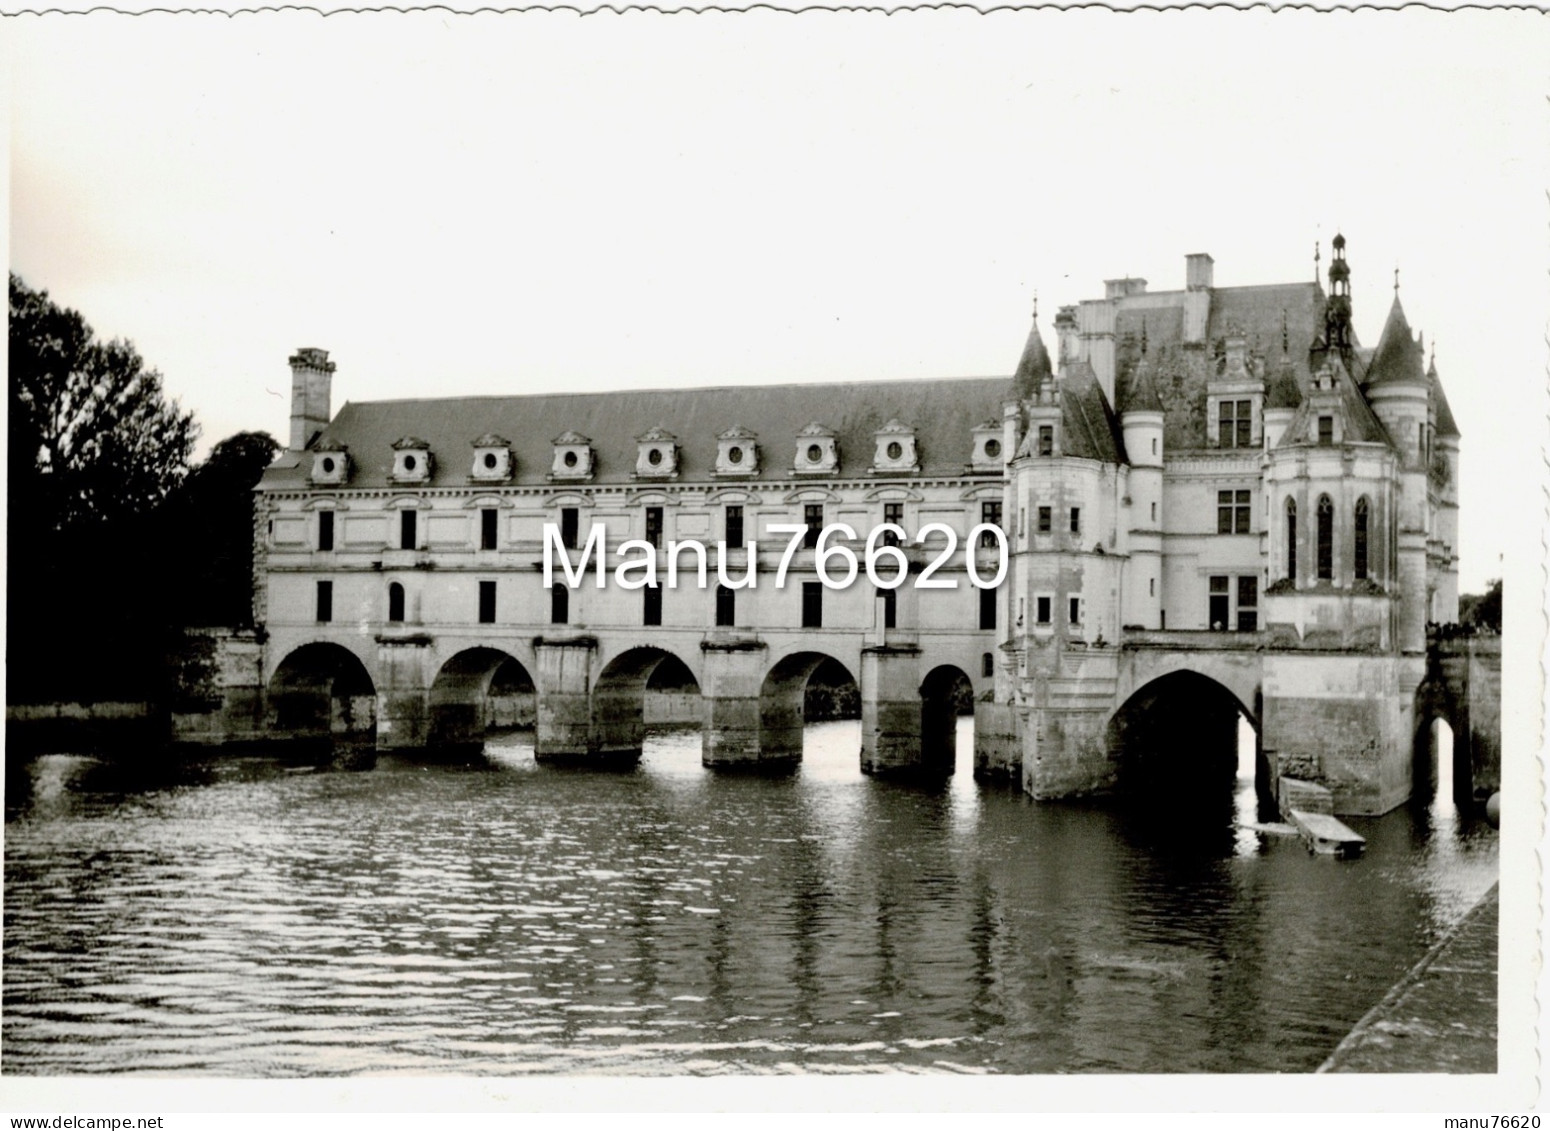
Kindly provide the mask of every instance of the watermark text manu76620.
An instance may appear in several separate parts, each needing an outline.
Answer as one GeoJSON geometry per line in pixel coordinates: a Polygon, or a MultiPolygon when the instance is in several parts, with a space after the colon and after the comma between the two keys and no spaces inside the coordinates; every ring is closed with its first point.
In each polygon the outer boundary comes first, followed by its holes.
{"type": "MultiPolygon", "coordinates": [[[[832,589],[845,589],[864,572],[869,582],[885,590],[901,587],[912,575],[906,545],[926,546],[928,539],[939,534],[943,540],[914,577],[913,586],[922,589],[953,589],[959,585],[955,576],[936,576],[958,551],[958,533],[943,523],[927,523],[910,539],[898,524],[882,523],[868,534],[861,556],[846,543],[860,541],[856,530],[842,522],[818,528],[796,523],[770,523],[765,529],[771,535],[789,537],[775,572],[774,586],[781,589],[799,550],[810,549],[813,553],[811,565],[821,583],[832,589]]],[[[617,545],[613,582],[625,590],[661,585],[676,589],[681,570],[703,589],[709,587],[709,555],[705,543],[691,539],[666,543],[666,579],[658,579],[658,547],[643,539],[628,539],[617,545]]],[[[543,577],[545,588],[555,585],[556,563],[567,587],[581,587],[589,568],[594,571],[596,588],[603,588],[608,571],[605,526],[593,524],[574,564],[562,529],[546,522],[543,529],[543,577]]],[[[970,585],[984,589],[997,588],[1004,577],[1008,561],[1005,535],[999,526],[986,523],[969,530],[964,566],[970,585]],[[986,575],[977,559],[976,547],[995,550],[994,571],[986,575]]],[[[717,583],[729,589],[756,588],[759,569],[758,542],[732,549],[747,551],[741,576],[732,576],[726,542],[716,543],[715,572],[717,583]]]]}

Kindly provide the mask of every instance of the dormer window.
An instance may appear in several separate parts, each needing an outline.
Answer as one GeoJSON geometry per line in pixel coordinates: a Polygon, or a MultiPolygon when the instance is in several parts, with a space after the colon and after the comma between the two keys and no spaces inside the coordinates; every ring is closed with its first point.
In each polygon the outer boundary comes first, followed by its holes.
{"type": "Polygon", "coordinates": [[[978,472],[999,472],[1004,465],[1004,454],[1002,440],[1002,426],[992,419],[973,429],[973,443],[970,470],[978,472]]]}
{"type": "Polygon", "coordinates": [[[393,442],[394,460],[391,478],[396,482],[407,483],[423,483],[429,480],[432,469],[432,459],[428,442],[413,436],[407,436],[393,442]]]}
{"type": "Polygon", "coordinates": [[[915,433],[895,418],[875,433],[876,447],[872,472],[876,474],[888,474],[913,473],[919,470],[915,433]]]}
{"type": "Polygon", "coordinates": [[[470,475],[473,480],[489,482],[508,480],[514,472],[514,462],[509,441],[495,433],[488,433],[473,441],[473,460],[470,475]]]}
{"type": "Polygon", "coordinates": [[[735,426],[718,435],[718,449],[714,472],[719,477],[751,477],[758,473],[758,452],[757,437],[755,433],[741,426],[735,426]]]}
{"type": "Polygon", "coordinates": [[[838,470],[838,458],[837,441],[833,431],[814,421],[800,432],[797,439],[794,474],[832,474],[838,470]]]}
{"type": "Polygon", "coordinates": [[[636,438],[638,447],[637,462],[635,472],[636,478],[676,478],[678,474],[678,447],[674,436],[661,427],[657,427],[636,438]]]}
{"type": "Polygon", "coordinates": [[[1317,443],[1321,446],[1332,446],[1335,442],[1335,424],[1333,415],[1320,415],[1317,419],[1317,443]]]}
{"type": "Polygon", "coordinates": [[[1039,456],[1054,456],[1054,425],[1040,425],[1038,429],[1037,442],[1037,451],[1039,456]]]}
{"type": "Polygon", "coordinates": [[[553,460],[549,479],[554,480],[586,480],[591,478],[593,473],[593,448],[590,439],[574,431],[567,431],[553,441],[553,460]]]}
{"type": "Polygon", "coordinates": [[[349,478],[350,462],[347,450],[344,446],[336,444],[314,450],[312,472],[309,480],[315,485],[343,485],[349,478]]]}

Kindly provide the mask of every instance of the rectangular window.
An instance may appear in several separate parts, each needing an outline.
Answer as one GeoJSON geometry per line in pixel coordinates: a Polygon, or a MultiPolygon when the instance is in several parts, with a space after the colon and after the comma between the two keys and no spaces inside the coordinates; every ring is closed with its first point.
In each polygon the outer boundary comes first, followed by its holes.
{"type": "Polygon", "coordinates": [[[984,630],[994,630],[996,626],[997,604],[997,590],[988,588],[979,590],[979,629],[984,630]]]}
{"type": "Polygon", "coordinates": [[[332,510],[323,510],[318,513],[318,550],[323,551],[332,551],[334,547],[334,531],[335,515],[332,510]]]}
{"type": "Polygon", "coordinates": [[[1250,532],[1251,490],[1218,491],[1218,534],[1246,534],[1250,532]]]}
{"type": "Polygon", "coordinates": [[[735,591],[723,585],[718,585],[716,593],[716,626],[721,627],[730,627],[735,625],[735,603],[736,595],[735,591]]]}
{"type": "Polygon", "coordinates": [[[824,509],[822,504],[805,504],[804,511],[806,527],[803,544],[805,548],[816,548],[824,522],[824,509]]]}
{"type": "Polygon", "coordinates": [[[1070,518],[1069,529],[1072,534],[1080,534],[1081,530],[1081,512],[1079,507],[1072,507],[1070,510],[1070,518]]]}
{"type": "Polygon", "coordinates": [[[1036,624],[1046,625],[1052,623],[1052,598],[1048,596],[1037,596],[1036,601],[1036,624]]]}
{"type": "Polygon", "coordinates": [[[494,623],[496,618],[496,581],[482,580],[479,584],[478,609],[478,617],[479,623],[494,623]]]}
{"type": "Polygon", "coordinates": [[[802,586],[802,614],[801,625],[805,628],[822,628],[822,600],[823,588],[820,582],[804,582],[802,586]]]}
{"type": "MultiPolygon", "coordinates": [[[[1001,527],[1003,512],[1003,503],[998,500],[982,502],[981,513],[981,523],[999,528],[1001,527]]],[[[978,545],[983,548],[994,548],[997,544],[995,535],[989,531],[984,531],[980,536],[978,545]]]]}
{"type": "Polygon", "coordinates": [[[560,514],[560,522],[562,546],[567,549],[577,549],[579,521],[579,509],[575,507],[562,507],[560,514]]]}
{"type": "Polygon", "coordinates": [[[897,613],[897,594],[895,590],[887,589],[880,591],[883,601],[883,627],[890,629],[896,627],[897,613]]]}
{"type": "Polygon", "coordinates": [[[662,544],[663,534],[663,508],[659,506],[648,506],[645,510],[645,533],[644,540],[653,547],[660,548],[662,544]]]}
{"type": "Polygon", "coordinates": [[[724,527],[725,531],[725,543],[728,548],[741,548],[745,547],[744,521],[743,506],[730,504],[725,507],[724,527]]]}
{"type": "Polygon", "coordinates": [[[1050,533],[1052,529],[1052,508],[1048,506],[1039,506],[1037,514],[1037,520],[1038,524],[1037,529],[1039,533],[1046,534],[1050,533]]]}
{"type": "Polygon", "coordinates": [[[493,550],[497,548],[498,534],[498,511],[494,508],[482,508],[481,513],[481,536],[480,547],[484,550],[493,550]]]}
{"type": "Polygon", "coordinates": [[[1038,436],[1038,455],[1043,456],[1053,456],[1053,425],[1040,425],[1038,436]]]}
{"type": "MultiPolygon", "coordinates": [[[[903,512],[904,506],[902,502],[885,502],[883,506],[883,520],[885,524],[894,524],[903,529],[903,512]]],[[[883,545],[895,546],[900,544],[900,536],[888,530],[881,539],[883,545]]]]}
{"type": "Polygon", "coordinates": [[[642,591],[643,597],[643,624],[649,626],[659,626],[662,622],[662,589],[658,586],[647,585],[642,591]]]}
{"type": "Polygon", "coordinates": [[[1329,446],[1333,444],[1333,416],[1319,416],[1318,421],[1318,444],[1322,446],[1329,446]]]}
{"type": "Polygon", "coordinates": [[[1081,612],[1081,598],[1072,596],[1068,598],[1068,622],[1073,625],[1080,625],[1082,621],[1081,612]]]}
{"type": "Polygon", "coordinates": [[[1209,577],[1209,628],[1213,631],[1225,631],[1230,625],[1230,580],[1227,575],[1209,577]]]}
{"type": "Polygon", "coordinates": [[[407,509],[400,512],[401,517],[400,532],[400,549],[413,550],[417,545],[417,510],[407,509]]]}
{"type": "Polygon", "coordinates": [[[1252,428],[1252,402],[1248,400],[1221,400],[1219,404],[1219,446],[1245,448],[1251,446],[1252,428]]]}
{"type": "Polygon", "coordinates": [[[991,679],[994,675],[994,657],[992,653],[987,652],[982,654],[982,677],[991,679]]]}
{"type": "Polygon", "coordinates": [[[316,620],[320,623],[329,623],[332,619],[332,581],[317,581],[316,586],[316,620]]]}
{"type": "Polygon", "coordinates": [[[556,585],[551,590],[551,614],[550,619],[552,624],[568,624],[568,604],[569,590],[560,585],[556,585]]]}
{"type": "Polygon", "coordinates": [[[1242,575],[1237,578],[1237,631],[1252,632],[1257,630],[1257,605],[1258,577],[1251,575],[1242,575]]]}

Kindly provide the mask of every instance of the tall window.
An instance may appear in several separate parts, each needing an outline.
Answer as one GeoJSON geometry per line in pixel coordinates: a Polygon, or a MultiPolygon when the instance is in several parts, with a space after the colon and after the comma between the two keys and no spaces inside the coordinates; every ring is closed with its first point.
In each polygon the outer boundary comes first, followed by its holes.
{"type": "Polygon", "coordinates": [[[736,597],[735,591],[723,585],[718,585],[716,592],[716,626],[721,627],[730,627],[735,625],[736,619],[735,605],[736,597]]]}
{"type": "Polygon", "coordinates": [[[332,510],[323,510],[318,513],[318,550],[323,551],[330,551],[334,549],[334,537],[335,515],[332,510]]]}
{"type": "Polygon", "coordinates": [[[996,626],[997,602],[997,593],[995,589],[986,588],[979,590],[979,614],[978,621],[980,630],[994,630],[996,626]]]}
{"type": "Polygon", "coordinates": [[[1245,448],[1252,446],[1252,402],[1248,400],[1221,400],[1219,404],[1219,446],[1245,448]]]}
{"type": "Polygon", "coordinates": [[[1225,631],[1230,625],[1230,605],[1231,601],[1230,578],[1225,575],[1216,575],[1209,578],[1209,627],[1211,631],[1225,631]]]}
{"type": "MultiPolygon", "coordinates": [[[[903,514],[904,506],[902,502],[885,502],[883,506],[883,520],[885,524],[893,524],[903,528],[903,514]]],[[[882,544],[892,546],[900,544],[900,536],[890,531],[885,531],[882,540],[882,544]]]]}
{"type": "Polygon", "coordinates": [[[649,626],[659,626],[662,622],[662,591],[659,586],[649,585],[642,589],[643,599],[643,624],[649,626]]]}
{"type": "Polygon", "coordinates": [[[1048,596],[1037,596],[1036,601],[1036,624],[1045,625],[1052,623],[1052,598],[1048,596]]]}
{"type": "Polygon", "coordinates": [[[400,528],[400,549],[414,550],[417,545],[417,511],[413,509],[406,509],[400,512],[401,519],[400,528]]]}
{"type": "Polygon", "coordinates": [[[987,652],[982,654],[982,677],[986,678],[990,678],[994,676],[994,657],[992,653],[987,652]]]}
{"type": "Polygon", "coordinates": [[[1253,575],[1240,575],[1237,579],[1237,631],[1251,632],[1257,630],[1257,604],[1258,578],[1253,575]]]}
{"type": "Polygon", "coordinates": [[[1320,580],[1330,580],[1333,576],[1333,505],[1328,495],[1321,495],[1318,500],[1316,514],[1317,531],[1316,548],[1316,578],[1320,580]]]}
{"type": "Polygon", "coordinates": [[[654,547],[661,548],[663,535],[663,508],[659,506],[647,506],[645,510],[645,541],[654,547]]]}
{"type": "Polygon", "coordinates": [[[806,529],[803,546],[807,548],[813,548],[817,546],[824,522],[824,509],[822,504],[805,504],[804,511],[806,529]]]}
{"type": "Polygon", "coordinates": [[[1071,507],[1069,514],[1069,525],[1070,533],[1075,534],[1081,534],[1081,509],[1078,507],[1071,507]]]}
{"type": "Polygon", "coordinates": [[[316,586],[316,620],[320,623],[329,623],[332,618],[332,603],[333,589],[331,581],[317,581],[316,586]]]}
{"type": "Polygon", "coordinates": [[[498,522],[498,511],[494,508],[482,508],[481,513],[481,529],[480,548],[484,550],[492,550],[497,548],[498,522]]]}
{"type": "Polygon", "coordinates": [[[822,628],[822,600],[823,588],[820,582],[804,582],[802,586],[802,628],[822,628]]]}
{"type": "Polygon", "coordinates": [[[1082,621],[1081,608],[1081,598],[1076,596],[1072,596],[1068,598],[1068,624],[1073,625],[1080,625],[1082,621]]]}
{"type": "Polygon", "coordinates": [[[1295,501],[1289,497],[1286,501],[1286,576],[1289,581],[1295,582],[1297,575],[1297,509],[1295,501]]]}
{"type": "Polygon", "coordinates": [[[883,627],[890,629],[896,627],[897,615],[897,591],[890,589],[879,590],[883,600],[883,627]]]}
{"type": "Polygon", "coordinates": [[[1247,490],[1218,491],[1218,534],[1250,534],[1251,491],[1247,490]]]}
{"type": "Polygon", "coordinates": [[[1334,420],[1333,416],[1324,415],[1318,418],[1318,444],[1322,446],[1331,446],[1333,442],[1333,428],[1334,420]]]}
{"type": "Polygon", "coordinates": [[[728,548],[741,548],[745,547],[744,521],[743,506],[739,504],[730,504],[725,507],[725,543],[728,548]]]}
{"type": "Polygon", "coordinates": [[[397,582],[392,582],[388,588],[388,621],[397,623],[405,621],[405,592],[403,586],[397,582]]]}
{"type": "MultiPolygon", "coordinates": [[[[982,501],[981,514],[981,523],[999,528],[1002,522],[1003,504],[1001,500],[982,501]]],[[[991,531],[985,531],[980,534],[979,546],[983,548],[994,548],[997,544],[995,536],[991,531]]]]}
{"type": "Polygon", "coordinates": [[[1047,534],[1051,532],[1052,528],[1052,508],[1047,506],[1040,506],[1037,511],[1037,527],[1038,533],[1047,534]]]}
{"type": "Polygon", "coordinates": [[[564,624],[568,623],[569,590],[560,585],[556,585],[551,590],[551,615],[550,619],[552,624],[564,624]]]}
{"type": "Polygon", "coordinates": [[[478,607],[478,617],[479,623],[494,623],[496,618],[496,582],[492,580],[479,580],[478,607]]]}
{"type": "Polygon", "coordinates": [[[578,540],[579,516],[579,508],[573,507],[562,507],[560,514],[560,525],[562,546],[567,549],[576,549],[578,540]]]}
{"type": "Polygon", "coordinates": [[[1355,508],[1353,549],[1354,553],[1353,576],[1357,579],[1367,579],[1369,570],[1369,504],[1365,496],[1358,499],[1355,508]]]}
{"type": "Polygon", "coordinates": [[[1052,425],[1040,425],[1038,436],[1038,455],[1043,456],[1053,456],[1053,436],[1054,430],[1052,425]]]}

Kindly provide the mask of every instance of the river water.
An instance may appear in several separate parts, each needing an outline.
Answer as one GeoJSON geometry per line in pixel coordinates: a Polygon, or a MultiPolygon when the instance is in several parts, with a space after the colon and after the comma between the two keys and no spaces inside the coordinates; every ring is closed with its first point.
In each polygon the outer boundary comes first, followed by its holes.
{"type": "Polygon", "coordinates": [[[67,755],[46,755],[7,770],[2,1058],[6,1073],[160,1072],[255,1076],[334,1074],[1046,1072],[1309,1072],[1356,1022],[1497,877],[1496,833],[1439,805],[1347,822],[1369,839],[1366,856],[1350,863],[1310,856],[1295,839],[1255,832],[1251,782],[1214,812],[1160,819],[1090,805],[1033,803],[1009,787],[977,785],[966,771],[971,732],[962,721],[959,774],[942,786],[868,780],[858,770],[859,723],[812,725],[801,770],[784,778],[733,776],[703,770],[695,732],[654,733],[637,770],[601,772],[536,765],[529,735],[504,736],[460,763],[384,755],[364,773],[286,757],[219,757],[154,769],[67,755]]]}

